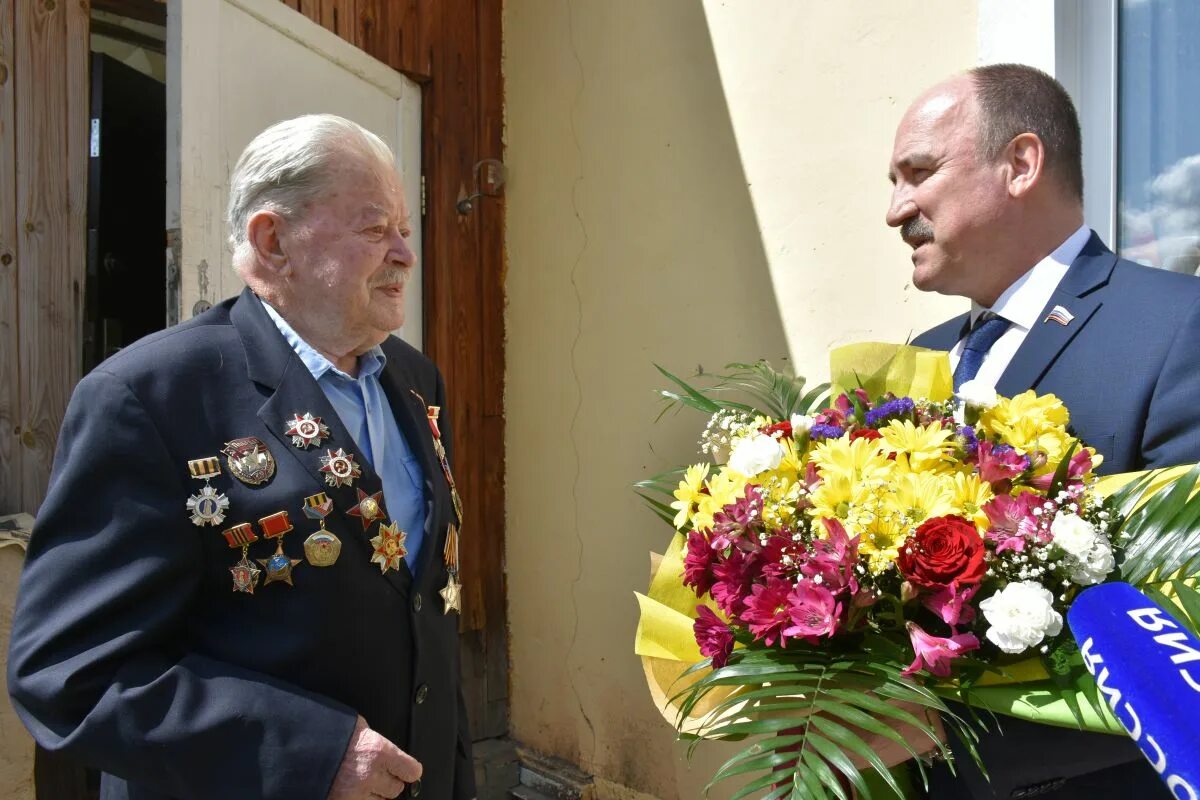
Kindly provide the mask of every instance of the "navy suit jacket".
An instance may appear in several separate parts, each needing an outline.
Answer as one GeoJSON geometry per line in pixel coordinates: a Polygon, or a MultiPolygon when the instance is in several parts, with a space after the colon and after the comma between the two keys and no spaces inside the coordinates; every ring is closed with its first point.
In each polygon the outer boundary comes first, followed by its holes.
{"type": "MultiPolygon", "coordinates": [[[[444,383],[432,362],[395,337],[382,345],[388,360],[380,379],[395,417],[425,472],[427,522],[415,580],[406,564],[385,574],[370,559],[378,523],[365,532],[359,519],[345,514],[357,501],[356,490],[381,491],[380,476],[358,456],[363,473],[351,488],[326,486],[318,458],[329,448],[358,449],[317,384],[249,290],[202,315],[140,341],[95,368],[75,389],[61,430],[50,487],[32,534],[12,629],[8,686],[19,714],[43,748],[68,751],[103,772],[103,798],[275,798],[325,800],[358,716],[424,764],[424,778],[405,794],[427,800],[466,800],[475,796],[469,734],[459,681],[458,616],[444,614],[439,591],[447,579],[441,551],[452,512],[448,488],[436,458],[424,407],[410,390],[444,406],[444,383]],[[222,536],[222,529],[286,510],[295,529],[282,540],[288,557],[304,559],[303,541],[318,525],[302,515],[303,498],[324,491],[335,503],[325,525],[343,542],[340,558],[329,568],[298,563],[291,584],[260,582],[253,595],[232,591],[230,567],[242,557],[222,536]],[[231,501],[226,521],[215,527],[194,526],[184,503],[203,484],[189,477],[187,461],[219,454],[225,442],[251,435],[265,442],[278,466],[272,480],[254,487],[233,478],[222,456],[222,473],[212,484],[231,501]],[[322,446],[299,450],[285,433],[287,419],[307,411],[322,418],[332,433],[322,446]]],[[[269,557],[277,543],[264,537],[250,546],[250,559],[269,557]]]]}
{"type": "MultiPolygon", "coordinates": [[[[1028,389],[1055,394],[1068,405],[1073,431],[1106,458],[1100,471],[1106,474],[1200,462],[1200,291],[1200,281],[1194,277],[1148,268],[1116,257],[1093,232],[1038,319],[1043,320],[1057,304],[1075,316],[1067,326],[1040,320],[1030,331],[996,386],[998,393],[1008,397],[1028,389]]],[[[948,351],[966,332],[970,317],[966,313],[919,335],[913,344],[948,351]]]]}
{"type": "MultiPolygon", "coordinates": [[[[1093,232],[996,385],[999,395],[1011,396],[1028,389],[1055,394],[1067,404],[1074,433],[1105,456],[1100,472],[1107,474],[1200,462],[1200,291],[1200,279],[1148,268],[1116,257],[1093,232]],[[1044,321],[1056,305],[1067,309],[1075,318],[1067,325],[1044,321]]],[[[989,786],[967,758],[959,758],[960,772],[973,798],[1021,796],[1022,787],[1042,787],[1124,762],[1143,762],[1142,756],[1129,737],[1088,734],[1002,718],[1003,736],[984,735],[978,747],[992,778],[989,786]]],[[[970,315],[964,314],[919,335],[913,344],[949,351],[967,331],[970,315]]],[[[942,785],[947,773],[935,776],[931,797],[962,797],[961,788],[942,785]]],[[[1147,766],[1141,793],[1162,789],[1147,766]]]]}

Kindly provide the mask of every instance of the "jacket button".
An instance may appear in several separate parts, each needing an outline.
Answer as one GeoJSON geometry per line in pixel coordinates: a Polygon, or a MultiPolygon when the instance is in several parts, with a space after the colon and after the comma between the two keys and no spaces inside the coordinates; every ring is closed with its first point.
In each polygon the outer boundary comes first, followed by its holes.
{"type": "Polygon", "coordinates": [[[422,608],[423,604],[423,598],[421,594],[416,594],[412,601],[412,607],[414,612],[420,612],[422,608]]]}
{"type": "Polygon", "coordinates": [[[421,781],[418,779],[409,785],[409,795],[414,798],[419,797],[421,793],[421,781]]]}
{"type": "Polygon", "coordinates": [[[429,690],[427,684],[421,684],[416,692],[415,699],[416,704],[423,704],[427,698],[429,690]]]}

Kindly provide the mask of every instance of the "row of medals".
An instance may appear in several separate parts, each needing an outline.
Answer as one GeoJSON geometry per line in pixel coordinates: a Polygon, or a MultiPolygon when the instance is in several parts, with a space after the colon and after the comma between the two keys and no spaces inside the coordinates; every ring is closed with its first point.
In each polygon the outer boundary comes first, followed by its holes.
{"type": "MultiPolygon", "coordinates": [[[[229,547],[242,550],[242,558],[230,568],[234,592],[253,594],[265,569],[264,586],[277,582],[293,585],[293,570],[302,560],[289,558],[283,551],[283,537],[294,529],[285,510],[268,515],[257,522],[264,538],[277,540],[275,553],[266,558],[249,559],[249,547],[260,539],[251,522],[240,523],[221,531],[229,547]]],[[[364,533],[378,520],[380,532],[370,540],[373,548],[371,562],[379,565],[381,573],[399,569],[401,560],[407,555],[406,534],[396,523],[387,523],[382,491],[370,495],[357,488],[357,503],[345,513],[362,521],[364,533]]],[[[213,487],[209,481],[221,474],[220,457],[207,457],[187,462],[193,479],[204,480],[206,484],[186,501],[192,523],[201,527],[222,525],[229,507],[229,499],[213,487]]],[[[265,444],[256,437],[243,437],[227,443],[222,450],[231,474],[247,485],[257,486],[268,482],[275,474],[275,461],[265,444]]],[[[325,528],[325,519],[334,509],[332,499],[323,492],[305,497],[301,509],[305,516],[318,522],[319,528],[304,541],[305,560],[314,567],[328,567],[336,563],[341,551],[341,540],[325,528]]],[[[326,483],[332,487],[351,486],[362,471],[352,454],[339,448],[327,450],[320,458],[326,483]]],[[[298,449],[318,446],[331,434],[322,419],[307,412],[288,421],[286,433],[298,449]]],[[[451,568],[450,583],[441,593],[446,601],[446,613],[459,610],[460,586],[457,575],[457,530],[452,526],[454,550],[453,565],[447,555],[447,566],[451,568]]],[[[454,494],[456,511],[461,508],[441,446],[435,446],[454,494]]],[[[441,445],[436,425],[436,408],[431,407],[431,427],[435,435],[435,445],[441,445]]]]}

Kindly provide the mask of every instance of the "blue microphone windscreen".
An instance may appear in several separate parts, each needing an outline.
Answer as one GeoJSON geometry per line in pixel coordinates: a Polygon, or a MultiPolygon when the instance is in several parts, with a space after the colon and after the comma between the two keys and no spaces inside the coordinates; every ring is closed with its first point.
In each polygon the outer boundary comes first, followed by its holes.
{"type": "Polygon", "coordinates": [[[1084,590],[1068,610],[1068,624],[1104,700],[1176,797],[1200,800],[1200,641],[1172,614],[1126,583],[1109,583],[1084,590]]]}

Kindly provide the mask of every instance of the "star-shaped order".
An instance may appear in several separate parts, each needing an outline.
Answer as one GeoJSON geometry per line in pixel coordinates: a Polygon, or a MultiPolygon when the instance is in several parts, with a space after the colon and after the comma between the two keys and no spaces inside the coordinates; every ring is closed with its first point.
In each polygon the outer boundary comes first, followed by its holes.
{"type": "Polygon", "coordinates": [[[452,611],[461,614],[461,590],[462,586],[456,575],[451,574],[445,587],[439,591],[444,601],[444,614],[448,614],[452,611]]]}
{"type": "Polygon", "coordinates": [[[386,516],[383,505],[383,492],[381,491],[369,495],[361,489],[356,489],[358,499],[356,505],[347,511],[348,515],[360,518],[365,532],[373,522],[386,516]]]}
{"type": "Polygon", "coordinates": [[[230,568],[233,582],[233,591],[253,594],[261,572],[249,559],[243,556],[242,560],[230,568]]]}
{"type": "Polygon", "coordinates": [[[301,563],[301,559],[291,559],[279,550],[274,555],[265,559],[255,559],[266,568],[267,577],[263,584],[265,586],[277,581],[284,582],[293,587],[292,574],[294,566],[301,563]]]}
{"type": "Polygon", "coordinates": [[[322,465],[319,471],[325,473],[326,484],[336,487],[353,485],[353,480],[361,476],[361,469],[356,463],[353,455],[347,453],[340,448],[335,451],[330,449],[320,458],[322,465]]]}
{"type": "Polygon", "coordinates": [[[292,419],[287,421],[288,427],[284,434],[292,437],[293,446],[303,449],[315,444],[320,445],[322,441],[330,435],[328,427],[322,422],[322,418],[313,416],[310,412],[305,412],[303,416],[298,413],[294,414],[292,419]]]}
{"type": "Polygon", "coordinates": [[[379,527],[379,534],[370,540],[374,550],[371,561],[380,565],[381,573],[385,573],[390,569],[399,570],[400,561],[407,555],[406,539],[407,535],[405,531],[400,530],[397,523],[385,524],[381,523],[379,527]]]}
{"type": "Polygon", "coordinates": [[[198,526],[208,525],[213,526],[221,525],[225,518],[225,513],[229,507],[229,501],[225,495],[219,492],[210,485],[207,484],[200,489],[198,494],[190,496],[186,502],[187,509],[191,514],[191,522],[198,526]]]}

